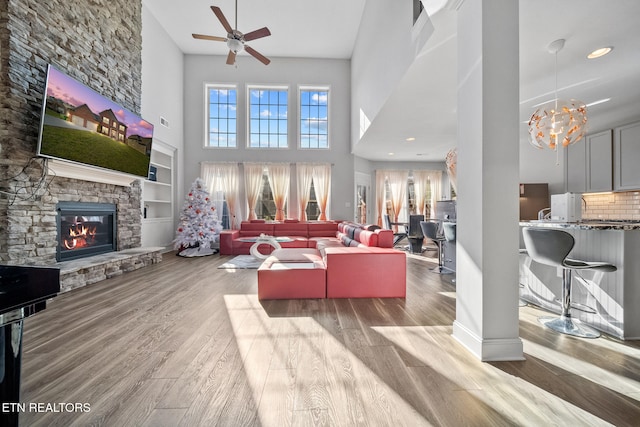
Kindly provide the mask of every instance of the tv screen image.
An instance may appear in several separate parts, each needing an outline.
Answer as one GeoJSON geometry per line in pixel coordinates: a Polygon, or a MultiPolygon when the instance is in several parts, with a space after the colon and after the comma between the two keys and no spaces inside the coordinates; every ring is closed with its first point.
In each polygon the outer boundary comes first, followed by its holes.
{"type": "Polygon", "coordinates": [[[148,177],[154,126],[140,117],[101,95],[92,89],[49,65],[48,69],[38,147],[38,155],[50,158],[59,159],[117,171],[146,178],[148,177]]]}

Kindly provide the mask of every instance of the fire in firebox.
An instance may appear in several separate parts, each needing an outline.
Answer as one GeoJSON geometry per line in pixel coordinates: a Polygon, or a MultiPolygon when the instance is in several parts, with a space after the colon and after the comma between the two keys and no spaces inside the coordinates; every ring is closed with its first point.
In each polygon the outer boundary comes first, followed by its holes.
{"type": "Polygon", "coordinates": [[[73,202],[58,202],[57,209],[58,213],[57,220],[57,240],[56,261],[62,261],[76,259],[117,250],[116,211],[116,205],[107,203],[73,202]]]}
{"type": "Polygon", "coordinates": [[[68,250],[72,250],[89,246],[94,242],[96,234],[97,227],[93,226],[87,226],[80,222],[72,225],[69,229],[69,234],[63,240],[64,247],[68,250]]]}

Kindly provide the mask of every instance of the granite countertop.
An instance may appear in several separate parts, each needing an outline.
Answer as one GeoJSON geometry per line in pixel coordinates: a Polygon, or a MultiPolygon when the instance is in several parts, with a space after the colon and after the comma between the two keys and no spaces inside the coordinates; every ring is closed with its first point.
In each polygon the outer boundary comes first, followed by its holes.
{"type": "Polygon", "coordinates": [[[566,222],[554,220],[541,220],[521,221],[519,222],[520,226],[551,228],[570,229],[595,230],[640,230],[640,221],[634,220],[593,220],[585,219],[578,222],[566,222]]]}

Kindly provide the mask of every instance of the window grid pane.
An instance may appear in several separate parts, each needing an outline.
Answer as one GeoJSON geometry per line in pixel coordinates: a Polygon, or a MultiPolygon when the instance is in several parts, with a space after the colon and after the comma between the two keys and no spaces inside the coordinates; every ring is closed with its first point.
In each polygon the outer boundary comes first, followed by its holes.
{"type": "Polygon", "coordinates": [[[328,90],[300,90],[300,148],[323,149],[329,148],[328,141],[328,98],[329,94],[328,90]]]}
{"type": "Polygon", "coordinates": [[[249,95],[249,110],[250,114],[249,121],[249,147],[256,148],[288,148],[287,118],[288,114],[287,93],[287,89],[251,89],[249,95]]]}
{"type": "Polygon", "coordinates": [[[237,128],[236,123],[236,98],[237,96],[236,89],[220,87],[208,87],[208,110],[209,124],[207,144],[208,147],[214,147],[235,148],[237,128]]]}

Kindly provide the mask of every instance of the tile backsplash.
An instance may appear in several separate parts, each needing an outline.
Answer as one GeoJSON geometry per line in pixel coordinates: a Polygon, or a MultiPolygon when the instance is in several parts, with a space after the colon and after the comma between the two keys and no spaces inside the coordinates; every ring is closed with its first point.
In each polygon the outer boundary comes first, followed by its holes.
{"type": "Polygon", "coordinates": [[[640,220],[640,191],[628,191],[630,192],[612,193],[583,194],[584,204],[583,202],[582,218],[585,219],[640,220]]]}

